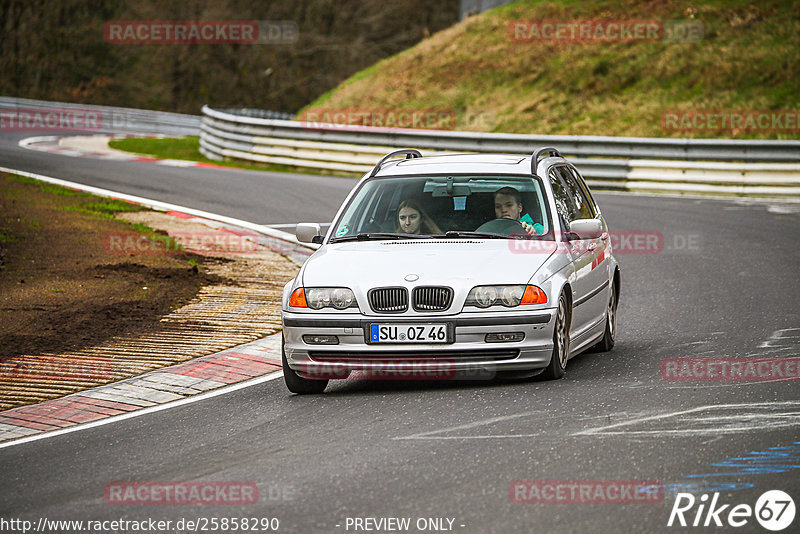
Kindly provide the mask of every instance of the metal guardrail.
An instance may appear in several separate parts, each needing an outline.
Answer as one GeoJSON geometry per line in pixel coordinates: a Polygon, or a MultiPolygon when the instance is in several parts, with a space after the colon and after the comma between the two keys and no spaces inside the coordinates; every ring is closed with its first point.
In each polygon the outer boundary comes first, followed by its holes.
{"type": "Polygon", "coordinates": [[[529,154],[538,146],[552,146],[571,159],[593,187],[630,190],[785,196],[800,195],[800,141],[685,139],[588,136],[554,136],[425,130],[407,130],[349,126],[263,118],[250,113],[222,111],[203,106],[200,151],[210,159],[231,159],[284,165],[333,172],[363,173],[369,171],[381,156],[400,147],[421,148],[427,155],[457,152],[491,152],[529,154]]]}
{"type": "MultiPolygon", "coordinates": [[[[41,112],[36,119],[45,120],[48,112],[55,121],[59,114],[69,114],[69,112],[94,112],[97,120],[77,131],[112,132],[126,131],[140,133],[150,133],[179,136],[200,135],[201,117],[193,115],[117,107],[44,101],[11,97],[0,97],[0,114],[6,115],[5,128],[14,129],[10,116],[14,114],[13,120],[26,119],[20,115],[34,111],[41,112]]],[[[68,131],[63,124],[56,123],[52,129],[56,131],[68,131]]],[[[45,126],[42,130],[49,129],[45,126]]]]}

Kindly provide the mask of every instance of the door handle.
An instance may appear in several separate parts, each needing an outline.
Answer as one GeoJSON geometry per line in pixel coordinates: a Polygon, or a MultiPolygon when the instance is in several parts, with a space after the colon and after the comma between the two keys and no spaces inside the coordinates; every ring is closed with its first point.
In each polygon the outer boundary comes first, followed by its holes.
{"type": "Polygon", "coordinates": [[[597,243],[596,242],[592,242],[588,245],[587,250],[589,251],[593,251],[597,247],[597,243]]]}

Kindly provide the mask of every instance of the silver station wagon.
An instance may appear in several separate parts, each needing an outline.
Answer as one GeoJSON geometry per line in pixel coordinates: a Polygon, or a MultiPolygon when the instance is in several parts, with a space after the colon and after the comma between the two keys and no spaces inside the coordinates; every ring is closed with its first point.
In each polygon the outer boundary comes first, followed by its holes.
{"type": "Polygon", "coordinates": [[[607,224],[579,172],[553,148],[542,148],[530,155],[470,154],[423,157],[414,149],[399,150],[386,155],[350,192],[324,238],[318,224],[300,223],[295,230],[299,241],[322,244],[284,289],[282,305],[284,379],[289,390],[295,393],[321,393],[330,380],[350,377],[416,380],[535,376],[556,379],[564,375],[568,359],[586,350],[608,351],[614,346],[620,282],[619,266],[612,253],[607,224]]]}

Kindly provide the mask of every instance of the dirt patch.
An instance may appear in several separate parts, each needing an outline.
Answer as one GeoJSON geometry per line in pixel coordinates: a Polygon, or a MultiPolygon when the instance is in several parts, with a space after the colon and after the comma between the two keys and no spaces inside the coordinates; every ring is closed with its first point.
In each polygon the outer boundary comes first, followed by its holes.
{"type": "Polygon", "coordinates": [[[164,315],[194,297],[201,287],[217,280],[194,266],[202,266],[203,257],[185,253],[134,255],[111,254],[107,245],[109,236],[135,232],[130,224],[112,218],[101,211],[92,213],[100,200],[96,197],[3,174],[0,178],[0,248],[3,261],[0,273],[0,356],[61,352],[99,343],[111,336],[146,331],[164,315]]]}
{"type": "Polygon", "coordinates": [[[50,399],[128,377],[255,340],[280,329],[280,304],[283,285],[297,273],[298,266],[280,255],[224,229],[216,229],[167,214],[148,211],[80,193],[6,175],[0,177],[0,351],[0,410],[50,399]],[[108,212],[123,208],[130,211],[111,217],[108,212]],[[176,245],[175,239],[183,239],[185,251],[176,245]]]}

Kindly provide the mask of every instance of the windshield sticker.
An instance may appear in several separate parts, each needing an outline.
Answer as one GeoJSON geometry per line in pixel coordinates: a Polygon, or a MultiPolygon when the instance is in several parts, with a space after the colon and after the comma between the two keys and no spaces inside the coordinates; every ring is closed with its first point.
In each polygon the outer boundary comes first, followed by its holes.
{"type": "Polygon", "coordinates": [[[458,211],[465,210],[466,200],[467,196],[461,196],[457,197],[453,197],[454,206],[454,210],[458,211]]]}
{"type": "Polygon", "coordinates": [[[348,224],[344,224],[339,227],[339,228],[336,233],[336,237],[341,237],[345,235],[349,232],[348,224]]]}

